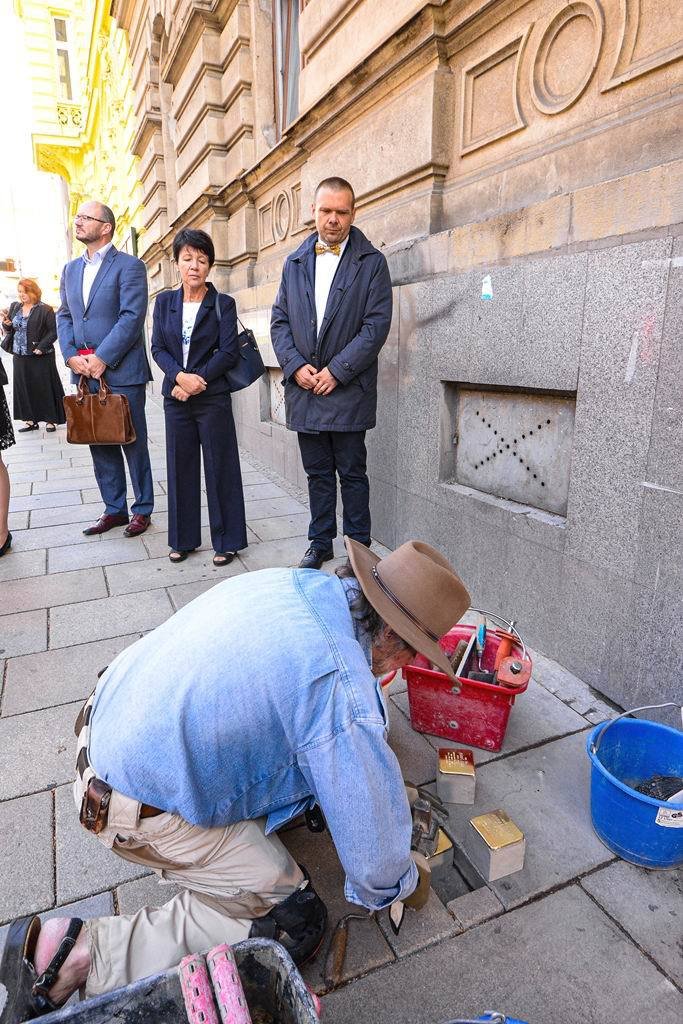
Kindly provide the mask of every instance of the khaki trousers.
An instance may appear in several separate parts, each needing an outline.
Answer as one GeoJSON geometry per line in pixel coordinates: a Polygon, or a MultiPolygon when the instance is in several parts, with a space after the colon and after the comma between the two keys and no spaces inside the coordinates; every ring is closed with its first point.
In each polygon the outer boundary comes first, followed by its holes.
{"type": "MultiPolygon", "coordinates": [[[[115,791],[111,797],[107,826],[95,837],[121,857],[155,871],[163,881],[183,886],[185,890],[159,908],[144,908],[135,914],[93,919],[85,923],[92,964],[84,991],[88,998],[177,965],[184,956],[224,942],[233,943],[247,938],[253,919],[262,916],[298,888],[305,876],[276,835],[264,835],[265,818],[244,821],[222,828],[203,828],[189,824],[177,815],[166,813],[140,819],[140,803],[115,791]]],[[[74,796],[79,812],[85,783],[79,776],[74,785],[74,796]]]]}

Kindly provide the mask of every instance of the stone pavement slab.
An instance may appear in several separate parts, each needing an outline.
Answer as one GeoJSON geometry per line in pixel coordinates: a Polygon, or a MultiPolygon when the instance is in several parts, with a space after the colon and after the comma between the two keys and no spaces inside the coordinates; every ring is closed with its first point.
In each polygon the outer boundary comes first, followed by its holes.
{"type": "Polygon", "coordinates": [[[17,716],[0,718],[0,800],[5,800],[51,788],[73,779],[76,756],[76,738],[74,732],[74,722],[82,705],[80,701],[75,703],[40,710],[17,716]]]}
{"type": "MultiPolygon", "coordinates": [[[[422,734],[436,751],[440,747],[452,747],[472,749],[477,766],[507,754],[586,728],[586,720],[532,679],[527,690],[516,698],[511,710],[503,743],[500,752],[488,751],[428,734],[422,734]]],[[[409,702],[407,693],[392,695],[392,700],[409,719],[409,702]]]]}
{"type": "Polygon", "coordinates": [[[43,792],[21,798],[0,803],[0,880],[0,922],[10,921],[16,916],[34,912],[52,906],[54,899],[53,804],[52,792],[43,792]]]}
{"type": "Polygon", "coordinates": [[[363,1020],[377,1024],[437,1024],[457,1016],[472,1017],[494,1008],[534,1024],[618,1024],[655,1021],[659,1024],[678,1024],[683,1014],[683,996],[578,887],[574,886],[493,920],[367,976],[324,998],[324,1019],[327,1024],[357,1024],[363,1020]]]}
{"type": "Polygon", "coordinates": [[[21,531],[13,536],[12,551],[25,551],[58,546],[100,542],[100,536],[84,536],[80,524],[67,524],[49,527],[30,529],[21,531]]]}
{"type": "Polygon", "coordinates": [[[46,551],[42,549],[23,552],[17,552],[11,549],[11,557],[3,557],[0,561],[0,582],[42,575],[46,573],[46,551]]]}
{"type": "Polygon", "coordinates": [[[245,501],[245,507],[247,520],[253,520],[264,519],[276,516],[293,514],[305,512],[307,508],[289,494],[282,497],[245,501]]]}
{"type": "Polygon", "coordinates": [[[94,690],[98,672],[105,667],[123,650],[142,635],[135,633],[128,635],[9,659],[7,664],[5,686],[2,696],[2,716],[16,715],[42,708],[83,700],[94,690]]]}
{"type": "Polygon", "coordinates": [[[171,586],[167,587],[167,592],[173,606],[176,611],[217,584],[217,581],[213,579],[205,579],[194,582],[171,586]]]}
{"type": "Polygon", "coordinates": [[[448,910],[462,930],[472,927],[503,913],[504,907],[494,892],[487,885],[460,896],[450,901],[447,905],[448,910]]]}
{"type": "Polygon", "coordinates": [[[40,608],[45,608],[72,603],[76,600],[86,600],[107,597],[107,590],[103,573],[100,567],[71,572],[62,572],[52,575],[46,575],[37,587],[32,578],[15,580],[3,584],[3,603],[14,611],[19,612],[40,608]]]}
{"type": "Polygon", "coordinates": [[[8,658],[47,649],[47,612],[44,608],[37,610],[4,615],[0,616],[0,656],[8,658]]]}
{"type": "Polygon", "coordinates": [[[455,934],[459,929],[454,919],[444,906],[434,891],[430,891],[426,905],[418,913],[407,908],[398,935],[394,934],[390,923],[388,911],[382,911],[377,916],[379,926],[393,952],[399,959],[455,934]]]}
{"type": "Polygon", "coordinates": [[[327,930],[321,953],[314,961],[303,968],[302,973],[305,981],[319,993],[325,990],[323,979],[324,959],[328,941],[341,917],[349,913],[357,913],[367,916],[367,920],[353,920],[349,922],[349,940],[342,978],[347,980],[393,960],[394,956],[376,922],[364,909],[346,901],[343,894],[344,874],[329,833],[311,833],[304,824],[279,835],[296,861],[305,865],[311,876],[315,888],[328,910],[327,930]]]}
{"type": "MultiPolygon", "coordinates": [[[[286,516],[279,516],[274,518],[258,519],[253,521],[252,528],[260,541],[270,541],[293,537],[307,538],[310,517],[307,511],[286,516]]],[[[308,544],[307,539],[302,544],[302,554],[308,544]]]]}
{"type": "Polygon", "coordinates": [[[167,557],[149,559],[143,563],[139,562],[107,566],[106,573],[111,596],[135,593],[144,589],[147,593],[153,589],[199,581],[210,581],[213,585],[228,577],[240,574],[243,570],[237,558],[225,567],[219,568],[212,565],[213,551],[195,551],[183,562],[174,565],[167,557]]]}
{"type": "Polygon", "coordinates": [[[534,677],[541,682],[542,686],[550,692],[559,696],[562,701],[593,724],[613,718],[621,709],[615,710],[614,704],[608,701],[580,679],[551,659],[535,651],[530,651],[534,667],[534,677]]]}
{"type": "Polygon", "coordinates": [[[279,498],[287,496],[287,492],[280,486],[270,481],[265,481],[257,483],[243,483],[243,492],[245,501],[251,501],[260,499],[279,498]]]}
{"type": "MultiPolygon", "coordinates": [[[[96,502],[83,504],[78,497],[78,502],[64,506],[48,508],[49,507],[38,508],[31,511],[30,525],[35,528],[70,524],[88,524],[96,522],[102,513],[102,502],[96,502]]],[[[115,535],[122,535],[117,528],[115,535]]],[[[84,529],[86,525],[81,525],[80,530],[84,529]]]]}
{"type": "Polygon", "coordinates": [[[507,910],[614,859],[596,836],[591,825],[589,805],[589,763],[584,750],[586,731],[541,745],[537,748],[482,765],[477,771],[475,805],[450,805],[449,831],[459,846],[473,816],[503,808],[526,835],[525,863],[522,870],[489,884],[507,910]]]}
{"type": "Polygon", "coordinates": [[[56,838],[56,897],[58,903],[69,902],[115,886],[123,882],[150,873],[141,866],[125,861],[103,845],[95,836],[89,833],[80,825],[72,793],[71,784],[58,788],[55,792],[56,838]]]}
{"type": "Polygon", "coordinates": [[[29,525],[29,512],[25,511],[21,512],[17,511],[18,512],[10,512],[8,516],[8,528],[10,532],[14,532],[27,529],[29,525]]]}
{"type": "Polygon", "coordinates": [[[149,556],[141,537],[126,538],[120,534],[116,536],[104,535],[98,545],[77,545],[72,548],[66,547],[49,548],[48,553],[48,572],[63,575],[71,568],[92,569],[96,566],[104,566],[148,560],[149,556]]]}
{"type": "Polygon", "coordinates": [[[66,485],[70,489],[76,490],[85,488],[92,487],[95,481],[94,472],[84,473],[84,467],[73,471],[76,475],[70,475],[66,480],[61,473],[46,480],[40,480],[33,483],[33,494],[48,494],[52,492],[59,492],[63,491],[66,485]]]}
{"type": "Polygon", "coordinates": [[[14,480],[12,477],[12,493],[10,501],[10,511],[37,510],[50,510],[60,507],[67,507],[80,505],[80,491],[76,489],[42,495],[16,496],[14,485],[14,480]]]}
{"type": "Polygon", "coordinates": [[[251,546],[239,553],[239,559],[247,570],[253,571],[265,568],[298,565],[308,545],[307,541],[303,541],[301,537],[291,537],[279,540],[267,541],[251,546]]]}
{"type": "Polygon", "coordinates": [[[160,879],[158,875],[153,873],[144,876],[138,879],[120,884],[115,890],[120,914],[132,914],[147,906],[153,907],[162,906],[182,890],[177,886],[160,879]]]}
{"type": "Polygon", "coordinates": [[[617,921],[642,949],[652,957],[677,985],[683,988],[683,873],[679,870],[661,871],[647,870],[623,861],[618,861],[581,880],[581,887],[591,895],[604,910],[617,921]]]}
{"type": "Polygon", "coordinates": [[[167,595],[161,590],[148,592],[143,602],[134,595],[124,595],[86,602],[64,605],[51,611],[50,649],[69,646],[76,639],[85,642],[130,634],[134,632],[152,629],[171,615],[173,610],[167,595]]]}

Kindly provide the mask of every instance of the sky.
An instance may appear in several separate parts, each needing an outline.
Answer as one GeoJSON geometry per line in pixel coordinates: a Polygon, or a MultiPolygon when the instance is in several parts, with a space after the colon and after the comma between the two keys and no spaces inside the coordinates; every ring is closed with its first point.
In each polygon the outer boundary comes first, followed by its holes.
{"type": "MultiPolygon", "coordinates": [[[[14,258],[22,275],[36,278],[44,293],[44,299],[55,304],[57,300],[57,287],[62,266],[67,258],[64,225],[64,188],[57,176],[38,171],[33,164],[31,135],[32,97],[28,63],[24,56],[22,25],[14,13],[12,0],[0,0],[0,96],[2,100],[2,126],[3,142],[0,160],[0,259],[14,258]]],[[[0,279],[0,305],[5,306],[3,299],[15,299],[14,288],[7,294],[7,285],[0,279]]]]}

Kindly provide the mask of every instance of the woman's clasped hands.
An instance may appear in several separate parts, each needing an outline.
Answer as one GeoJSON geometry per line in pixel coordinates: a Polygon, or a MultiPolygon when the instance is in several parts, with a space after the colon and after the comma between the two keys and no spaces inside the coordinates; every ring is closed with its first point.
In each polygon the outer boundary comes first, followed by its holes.
{"type": "Polygon", "coordinates": [[[176,377],[176,383],[172,390],[172,397],[180,401],[187,401],[190,397],[201,394],[207,388],[207,383],[200,375],[193,373],[179,372],[176,377]]]}

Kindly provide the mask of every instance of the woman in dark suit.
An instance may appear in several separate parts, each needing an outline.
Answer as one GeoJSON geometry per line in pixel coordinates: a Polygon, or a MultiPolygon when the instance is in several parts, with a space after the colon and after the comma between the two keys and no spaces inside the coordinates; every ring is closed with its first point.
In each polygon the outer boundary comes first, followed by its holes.
{"type": "Polygon", "coordinates": [[[165,375],[162,388],[165,414],[168,479],[169,557],[172,562],[180,562],[201,545],[200,503],[200,447],[203,459],[214,557],[214,566],[229,565],[237,551],[247,546],[245,511],[236,436],[226,371],[236,365],[238,358],[236,303],[229,295],[221,294],[206,280],[216,257],[211,237],[201,230],[182,229],[174,238],[173,251],[183,284],[178,290],[163,292],[156,298],[153,319],[152,356],[165,375]],[[215,309],[220,302],[220,321],[215,309]]]}
{"type": "Polygon", "coordinates": [[[9,309],[2,311],[2,325],[4,332],[2,347],[14,356],[13,371],[14,419],[24,419],[26,426],[19,428],[19,432],[38,430],[40,421],[45,421],[47,432],[54,432],[57,424],[66,423],[63,405],[64,391],[56,367],[54,347],[57,335],[55,314],[51,306],[41,301],[41,291],[36,281],[29,278],[22,278],[17,285],[18,302],[12,303],[9,309]]]}

